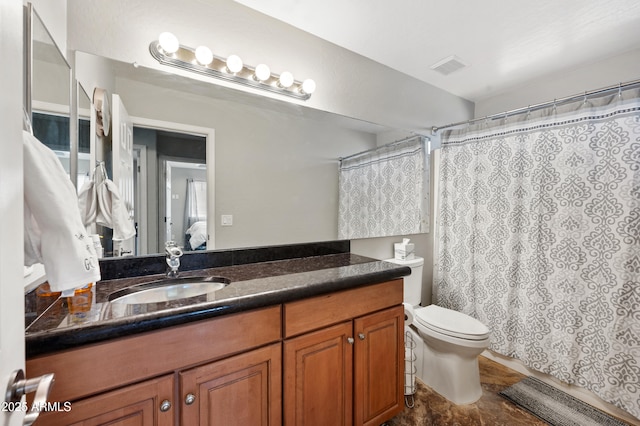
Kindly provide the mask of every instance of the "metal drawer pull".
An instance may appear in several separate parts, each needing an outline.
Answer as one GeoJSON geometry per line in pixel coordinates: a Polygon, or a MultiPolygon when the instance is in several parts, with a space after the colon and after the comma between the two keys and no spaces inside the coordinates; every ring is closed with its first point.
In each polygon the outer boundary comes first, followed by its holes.
{"type": "Polygon", "coordinates": [[[169,400],[163,400],[160,405],[160,411],[162,412],[166,412],[170,410],[171,408],[171,404],[169,400]]]}
{"type": "Polygon", "coordinates": [[[353,339],[355,338],[349,337],[348,336],[347,341],[350,344],[354,344],[355,340],[353,339]]]}
{"type": "Polygon", "coordinates": [[[359,333],[358,336],[360,340],[365,340],[365,334],[363,333],[359,333]]]}
{"type": "Polygon", "coordinates": [[[31,409],[25,416],[23,422],[23,426],[31,426],[37,419],[42,409],[46,406],[48,396],[54,381],[54,374],[46,374],[39,377],[25,380],[24,370],[20,369],[15,371],[11,374],[5,395],[5,402],[18,408],[22,397],[27,394],[35,391],[35,395],[31,409]]]}
{"type": "Polygon", "coordinates": [[[194,394],[190,393],[186,395],[185,399],[185,403],[186,405],[190,405],[194,403],[196,399],[196,397],[194,394]]]}

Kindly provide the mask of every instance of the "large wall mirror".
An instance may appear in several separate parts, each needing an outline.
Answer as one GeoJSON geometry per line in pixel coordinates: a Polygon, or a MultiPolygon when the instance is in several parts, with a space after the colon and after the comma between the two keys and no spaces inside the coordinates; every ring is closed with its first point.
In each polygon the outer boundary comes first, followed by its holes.
{"type": "MultiPolygon", "coordinates": [[[[305,107],[288,101],[270,98],[155,69],[132,65],[82,52],[74,52],[74,73],[35,11],[27,6],[25,13],[28,26],[31,67],[28,99],[32,101],[34,134],[55,151],[78,188],[90,177],[98,161],[110,162],[112,141],[97,135],[93,102],[94,88],[101,87],[119,96],[133,123],[134,212],[137,234],[131,255],[145,255],[163,252],[166,240],[173,239],[187,249],[223,249],[333,240],[337,238],[339,158],[405,137],[406,132],[305,107]],[[79,82],[72,81],[73,73],[79,82]]],[[[104,234],[105,256],[114,255],[107,230],[97,230],[104,234]]]]}
{"type": "Polygon", "coordinates": [[[91,78],[87,64],[98,63],[102,70],[108,69],[115,83],[111,90],[120,96],[134,124],[134,146],[137,175],[137,229],[136,254],[141,255],[163,252],[164,242],[172,238],[187,249],[221,249],[332,240],[337,238],[338,204],[338,172],[339,158],[405,137],[406,132],[224,87],[174,74],[97,57],[76,51],[76,74],[80,80],[91,78]],[[214,205],[213,211],[198,212],[196,205],[214,205]],[[204,231],[211,239],[205,244],[198,244],[204,231]],[[215,200],[211,203],[203,202],[203,197],[215,200]]]}
{"type": "Polygon", "coordinates": [[[25,18],[25,63],[28,77],[25,84],[25,110],[30,117],[34,134],[37,138],[54,151],[62,163],[67,173],[71,173],[71,154],[70,120],[71,106],[71,68],[46,27],[32,5],[28,4],[24,8],[25,18]]]}
{"type": "Polygon", "coordinates": [[[172,238],[187,249],[222,249],[332,240],[337,238],[338,169],[339,158],[405,137],[408,132],[308,108],[303,106],[153,69],[120,62],[76,51],[75,74],[89,94],[100,81],[96,74],[105,75],[109,91],[119,95],[133,123],[136,200],[135,214],[138,232],[134,256],[163,252],[164,242],[172,238]],[[199,244],[198,233],[210,236],[206,244],[199,244]],[[206,212],[195,207],[204,205],[211,207],[206,212]]]}

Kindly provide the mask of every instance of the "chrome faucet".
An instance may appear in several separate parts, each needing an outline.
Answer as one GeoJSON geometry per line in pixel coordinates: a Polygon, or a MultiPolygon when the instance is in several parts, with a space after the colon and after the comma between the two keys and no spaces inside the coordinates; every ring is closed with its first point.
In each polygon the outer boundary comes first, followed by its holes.
{"type": "Polygon", "coordinates": [[[167,274],[167,278],[176,278],[179,274],[178,270],[180,265],[180,258],[183,254],[183,250],[178,246],[176,242],[172,241],[168,241],[165,245],[166,261],[169,267],[167,274]]]}

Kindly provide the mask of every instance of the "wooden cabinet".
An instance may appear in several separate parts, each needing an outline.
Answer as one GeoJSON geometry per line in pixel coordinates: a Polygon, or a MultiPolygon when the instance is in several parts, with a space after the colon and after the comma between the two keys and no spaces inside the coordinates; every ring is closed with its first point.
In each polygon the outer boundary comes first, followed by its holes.
{"type": "Polygon", "coordinates": [[[178,381],[178,398],[174,399],[174,374],[136,384],[123,387],[119,389],[72,403],[67,412],[45,413],[36,424],[48,425],[101,426],[171,426],[175,424],[194,426],[247,426],[281,426],[281,344],[277,343],[262,348],[177,373],[178,381]],[[176,424],[175,417],[180,417],[180,422],[176,424]]]}
{"type": "Polygon", "coordinates": [[[281,344],[277,343],[263,348],[179,373],[180,387],[180,396],[183,405],[180,413],[181,425],[224,426],[243,426],[247,425],[264,426],[281,426],[281,344]]]}
{"type": "Polygon", "coordinates": [[[235,425],[287,426],[300,425],[378,425],[401,411],[403,402],[403,332],[402,279],[337,292],[261,309],[224,316],[117,339],[29,359],[26,364],[28,377],[33,377],[51,372],[55,374],[56,382],[49,396],[49,402],[71,402],[71,411],[45,412],[34,425],[198,426],[235,425]]]}
{"type": "Polygon", "coordinates": [[[399,413],[403,407],[404,349],[403,341],[404,311],[402,304],[402,280],[341,292],[284,305],[285,325],[285,337],[292,336],[284,341],[284,425],[378,425],[399,413]],[[337,320],[342,322],[332,325],[337,320]]]}
{"type": "Polygon", "coordinates": [[[160,378],[147,381],[72,403],[65,412],[64,405],[61,410],[43,413],[38,418],[36,425],[43,425],[56,426],[60,425],[91,426],[105,425],[116,426],[173,426],[175,409],[171,403],[173,399],[174,380],[172,374],[160,378]],[[163,407],[160,411],[159,407],[163,407]]]}
{"type": "Polygon", "coordinates": [[[402,306],[398,306],[354,320],[355,349],[354,360],[354,417],[356,425],[377,426],[402,411],[404,402],[404,310],[402,306]]]}
{"type": "Polygon", "coordinates": [[[229,403],[252,402],[252,411],[266,413],[268,422],[255,422],[250,424],[278,425],[281,412],[281,305],[235,314],[127,337],[38,357],[27,360],[27,373],[31,378],[52,371],[56,381],[49,395],[49,401],[71,402],[71,412],[49,412],[35,421],[35,426],[68,425],[168,426],[173,425],[221,424],[232,425],[233,422],[212,423],[180,422],[180,415],[191,408],[183,398],[182,388],[196,392],[196,401],[206,400],[196,417],[213,406],[225,406],[229,403]],[[233,389],[233,398],[220,391],[214,398],[209,392],[226,380],[227,389],[233,389]],[[256,383],[263,380],[268,383],[267,387],[253,387],[256,383]],[[270,405],[264,407],[264,400],[270,405]]]}
{"type": "Polygon", "coordinates": [[[285,341],[284,346],[284,389],[285,425],[323,426],[328,425],[350,425],[352,420],[352,362],[353,346],[347,342],[352,335],[352,322],[347,322],[285,341]]]}

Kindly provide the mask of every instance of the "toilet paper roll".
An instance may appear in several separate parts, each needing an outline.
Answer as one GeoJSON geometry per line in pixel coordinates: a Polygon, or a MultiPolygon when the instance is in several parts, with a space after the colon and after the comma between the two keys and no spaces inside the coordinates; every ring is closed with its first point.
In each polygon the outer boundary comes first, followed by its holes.
{"type": "Polygon", "coordinates": [[[412,305],[408,303],[403,303],[405,316],[405,325],[410,325],[413,323],[414,319],[414,314],[412,305]]]}

